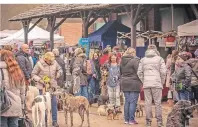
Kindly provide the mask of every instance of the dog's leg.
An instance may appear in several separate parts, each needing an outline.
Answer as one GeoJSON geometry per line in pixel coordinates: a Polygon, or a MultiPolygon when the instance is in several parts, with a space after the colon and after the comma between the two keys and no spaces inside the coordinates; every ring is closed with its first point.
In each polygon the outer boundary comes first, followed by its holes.
{"type": "Polygon", "coordinates": [[[79,112],[79,114],[81,118],[81,123],[80,127],[82,127],[84,120],[84,108],[80,107],[79,112]]]}
{"type": "Polygon", "coordinates": [[[89,109],[86,109],[87,119],[88,127],[90,127],[89,114],[89,109]]]}
{"type": "Polygon", "coordinates": [[[68,120],[67,109],[64,109],[65,121],[66,126],[68,126],[68,121],[67,123],[68,120]]]}
{"type": "Polygon", "coordinates": [[[70,115],[71,123],[71,127],[73,126],[73,113],[74,112],[70,111],[70,115]]]}
{"type": "Polygon", "coordinates": [[[35,113],[36,114],[35,106],[32,106],[32,114],[33,126],[35,127],[36,125],[36,120],[35,115],[36,117],[35,113]]]}

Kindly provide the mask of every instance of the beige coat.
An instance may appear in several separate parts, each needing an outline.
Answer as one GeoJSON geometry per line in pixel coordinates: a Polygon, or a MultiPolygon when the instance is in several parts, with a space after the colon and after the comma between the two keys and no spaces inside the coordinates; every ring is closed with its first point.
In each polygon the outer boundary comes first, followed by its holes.
{"type": "MultiPolygon", "coordinates": [[[[24,100],[24,95],[25,91],[25,85],[22,86],[24,87],[18,88],[11,88],[9,82],[9,74],[7,69],[7,65],[4,61],[0,61],[0,68],[4,69],[3,70],[5,85],[6,88],[8,92],[9,97],[11,98],[10,101],[11,99],[11,104],[12,104],[10,108],[5,112],[1,114],[0,112],[0,116],[9,117],[17,117],[22,116],[22,106],[21,102],[23,102],[20,100],[24,100]],[[23,99],[21,99],[22,97],[23,99]]],[[[2,85],[2,75],[0,70],[0,76],[1,82],[0,80],[0,85],[2,85]]]]}
{"type": "Polygon", "coordinates": [[[57,86],[57,78],[59,78],[62,74],[63,73],[61,68],[57,62],[55,61],[50,65],[48,65],[42,58],[35,66],[32,72],[32,78],[35,82],[36,80],[36,85],[38,89],[43,89],[43,85],[39,82],[44,76],[48,76],[51,79],[50,84],[51,86],[56,88],[57,86]]]}

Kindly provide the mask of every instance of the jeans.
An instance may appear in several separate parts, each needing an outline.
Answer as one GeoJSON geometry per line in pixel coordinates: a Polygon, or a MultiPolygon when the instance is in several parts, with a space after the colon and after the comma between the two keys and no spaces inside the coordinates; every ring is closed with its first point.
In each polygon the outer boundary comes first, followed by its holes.
{"type": "MultiPolygon", "coordinates": [[[[55,95],[52,95],[51,98],[51,104],[52,116],[52,120],[53,122],[57,122],[57,99],[55,95]]],[[[42,90],[39,90],[40,95],[44,94],[42,92],[42,90]]],[[[46,117],[45,121],[47,121],[47,115],[46,113],[46,117]]]]}
{"type": "Polygon", "coordinates": [[[18,123],[19,117],[5,117],[1,116],[0,119],[1,119],[0,123],[0,127],[18,127],[18,123]]]}
{"type": "Polygon", "coordinates": [[[88,93],[88,86],[86,85],[82,85],[81,84],[79,93],[76,93],[75,96],[83,96],[87,98],[88,99],[89,99],[88,96],[89,98],[88,93]]]}
{"type": "Polygon", "coordinates": [[[96,89],[95,84],[95,80],[92,76],[89,81],[88,91],[89,97],[89,101],[92,101],[95,96],[95,91],[96,89]]]}
{"type": "Polygon", "coordinates": [[[190,92],[187,90],[182,90],[178,91],[179,100],[190,100],[190,92]]]}
{"type": "Polygon", "coordinates": [[[95,80],[95,95],[100,95],[100,81],[96,79],[95,80]]]}
{"type": "Polygon", "coordinates": [[[138,99],[139,95],[139,92],[124,92],[125,99],[124,110],[124,118],[126,122],[128,122],[134,120],[135,120],[135,113],[138,99]]]}

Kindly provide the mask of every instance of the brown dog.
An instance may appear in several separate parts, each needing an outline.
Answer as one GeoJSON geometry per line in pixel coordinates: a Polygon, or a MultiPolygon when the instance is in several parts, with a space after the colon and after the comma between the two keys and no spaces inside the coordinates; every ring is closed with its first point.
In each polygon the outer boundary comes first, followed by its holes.
{"type": "Polygon", "coordinates": [[[67,119],[68,119],[67,113],[69,112],[70,113],[71,121],[71,126],[73,126],[73,112],[78,112],[80,116],[82,121],[80,126],[82,127],[84,120],[84,112],[86,112],[87,116],[88,127],[90,127],[89,116],[89,102],[85,97],[81,96],[76,96],[70,95],[66,93],[63,93],[62,97],[63,103],[63,107],[65,114],[65,122],[68,127],[67,119]]]}
{"type": "Polygon", "coordinates": [[[136,111],[136,117],[139,117],[143,116],[143,105],[137,104],[136,111]],[[141,112],[141,116],[140,114],[141,112]]]}

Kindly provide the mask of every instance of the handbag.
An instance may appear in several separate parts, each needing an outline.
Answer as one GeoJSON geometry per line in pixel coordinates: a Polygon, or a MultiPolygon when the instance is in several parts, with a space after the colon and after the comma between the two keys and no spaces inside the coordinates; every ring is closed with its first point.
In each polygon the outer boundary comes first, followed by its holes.
{"type": "Polygon", "coordinates": [[[25,113],[25,110],[23,110],[23,116],[25,117],[19,118],[18,123],[18,127],[33,127],[33,122],[29,119],[25,113]]]}
{"type": "Polygon", "coordinates": [[[11,107],[11,103],[10,98],[9,99],[8,93],[5,87],[4,74],[2,68],[1,69],[1,75],[2,79],[1,83],[0,96],[0,100],[1,114],[5,112],[11,107]]]}

